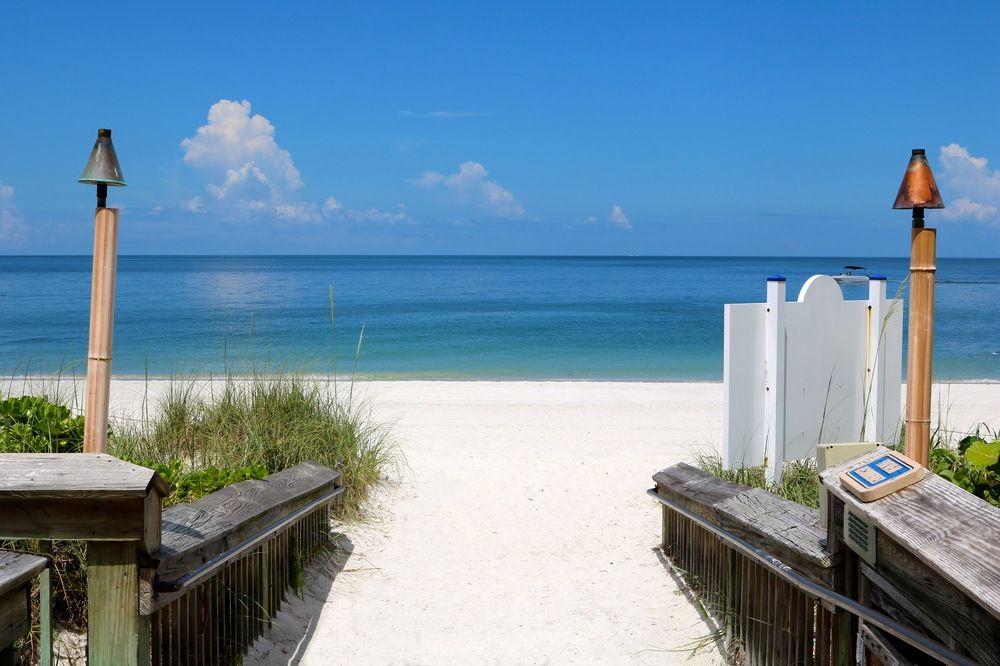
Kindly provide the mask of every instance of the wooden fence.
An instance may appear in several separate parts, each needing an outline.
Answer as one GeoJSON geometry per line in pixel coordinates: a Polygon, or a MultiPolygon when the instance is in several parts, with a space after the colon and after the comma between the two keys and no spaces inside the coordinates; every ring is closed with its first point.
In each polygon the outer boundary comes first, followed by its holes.
{"type": "MultiPolygon", "coordinates": [[[[705,611],[732,657],[748,664],[836,664],[835,655],[854,649],[843,638],[843,617],[728,543],[702,525],[664,504],[663,508],[662,549],[699,597],[705,611]]],[[[835,584],[837,558],[824,551],[825,531],[819,526],[817,512],[760,490],[724,481],[683,463],[679,464],[655,474],[656,493],[715,525],[722,527],[755,546],[763,547],[786,563],[795,562],[797,571],[820,584],[835,584]]]]}
{"type": "Polygon", "coordinates": [[[139,576],[153,583],[140,592],[140,612],[148,618],[151,663],[157,665],[237,664],[253,642],[269,628],[288,592],[301,586],[303,571],[310,559],[327,546],[329,535],[329,502],[341,492],[340,474],[318,464],[305,463],[259,480],[240,482],[193,503],[164,510],[162,547],[154,555],[156,565],[139,576]]]}
{"type": "Polygon", "coordinates": [[[920,482],[875,502],[861,503],[839,487],[839,473],[848,467],[888,453],[884,448],[823,472],[821,492],[828,493],[827,524],[819,524],[819,513],[763,491],[730,483],[681,463],[653,475],[657,486],[649,492],[663,504],[663,551],[698,597],[732,660],[748,664],[949,664],[1000,663],[1000,511],[931,473],[920,482]]]}
{"type": "Polygon", "coordinates": [[[302,572],[310,558],[326,546],[328,538],[328,509],[325,505],[312,511],[238,556],[220,565],[203,581],[185,589],[172,600],[161,605],[150,615],[151,663],[155,665],[190,664],[234,664],[270,626],[288,592],[302,585],[302,572]]]}
{"type": "MultiPolygon", "coordinates": [[[[268,628],[289,591],[302,586],[304,569],[313,556],[324,549],[329,537],[329,505],[343,490],[341,473],[314,463],[304,463],[259,480],[242,481],[192,503],[162,509],[162,498],[171,490],[153,471],[101,454],[0,454],[0,538],[87,541],[88,663],[97,666],[122,666],[149,664],[239,664],[253,642],[268,628]]],[[[27,632],[28,587],[36,574],[48,579],[45,557],[0,554],[0,666],[13,658],[10,646],[27,632]]],[[[41,584],[42,664],[51,661],[48,584],[41,584]]]]}
{"type": "MultiPolygon", "coordinates": [[[[10,666],[18,662],[24,647],[17,644],[27,639],[32,624],[31,601],[31,585],[34,578],[41,578],[40,585],[43,599],[47,599],[49,592],[49,561],[44,557],[29,554],[0,551],[0,666],[10,666]]],[[[40,605],[41,642],[39,653],[41,663],[46,666],[52,663],[50,610],[47,605],[40,605]]]]}

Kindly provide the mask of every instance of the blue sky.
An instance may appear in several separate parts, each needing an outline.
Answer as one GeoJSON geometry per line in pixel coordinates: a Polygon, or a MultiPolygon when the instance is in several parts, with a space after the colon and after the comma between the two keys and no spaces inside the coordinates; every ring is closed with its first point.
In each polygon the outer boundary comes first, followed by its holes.
{"type": "Polygon", "coordinates": [[[22,3],[7,7],[0,31],[1,124],[7,141],[0,155],[0,253],[89,253],[93,192],[76,183],[98,127],[111,127],[129,187],[111,192],[111,204],[123,207],[120,248],[123,253],[393,253],[902,255],[908,252],[908,213],[889,210],[912,147],[926,147],[949,209],[929,212],[945,256],[1000,256],[1000,146],[996,33],[1000,11],[987,3],[945,7],[945,3],[501,3],[172,3],[166,4],[22,3]]]}

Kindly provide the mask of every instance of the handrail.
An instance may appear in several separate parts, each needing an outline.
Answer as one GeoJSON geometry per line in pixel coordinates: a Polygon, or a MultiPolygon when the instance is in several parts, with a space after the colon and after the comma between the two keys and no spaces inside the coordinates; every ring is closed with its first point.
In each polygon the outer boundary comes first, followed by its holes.
{"type": "Polygon", "coordinates": [[[212,558],[193,570],[174,580],[156,581],[153,588],[158,592],[177,592],[193,586],[210,575],[224,564],[240,555],[320,506],[328,503],[345,490],[344,486],[339,486],[288,515],[212,558]]]}
{"type": "Polygon", "coordinates": [[[763,565],[788,583],[814,597],[825,601],[869,622],[924,653],[932,656],[946,663],[964,666],[974,666],[976,662],[923,635],[897,622],[889,616],[818,584],[813,582],[768,553],[661,495],[654,488],[646,491],[653,498],[714,534],[730,546],[763,565]]]}
{"type": "MultiPolygon", "coordinates": [[[[9,584],[13,580],[12,586],[0,593],[0,596],[16,591],[37,578],[39,582],[39,665],[44,666],[49,666],[53,663],[51,586],[51,575],[54,564],[54,560],[50,552],[39,552],[5,548],[0,550],[0,554],[6,553],[23,556],[30,558],[43,560],[42,566],[33,565],[12,578],[4,581],[9,584]]],[[[40,542],[40,550],[51,549],[51,541],[40,542]]],[[[0,644],[0,651],[8,647],[0,644]]],[[[27,612],[30,618],[31,612],[30,605],[27,612]]]]}

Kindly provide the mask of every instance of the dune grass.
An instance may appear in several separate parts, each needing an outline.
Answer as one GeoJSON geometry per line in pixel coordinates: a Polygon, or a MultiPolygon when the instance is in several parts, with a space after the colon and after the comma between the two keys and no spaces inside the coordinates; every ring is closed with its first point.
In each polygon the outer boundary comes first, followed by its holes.
{"type": "Polygon", "coordinates": [[[190,470],[263,467],[269,474],[310,460],[342,471],[346,490],[333,512],[339,519],[355,519],[368,492],[394,462],[396,454],[387,427],[373,422],[364,404],[338,394],[331,383],[288,373],[279,373],[240,378],[230,376],[216,383],[175,382],[153,411],[154,416],[116,429],[109,445],[109,452],[122,458],[153,466],[181,463],[190,470]]]}
{"type": "Polygon", "coordinates": [[[720,478],[754,488],[764,489],[774,494],[797,503],[814,508],[819,507],[819,479],[815,463],[812,459],[785,462],[781,480],[768,483],[765,478],[764,466],[746,467],[729,470],[724,468],[721,456],[714,454],[702,453],[695,458],[695,466],[702,470],[720,478]]]}

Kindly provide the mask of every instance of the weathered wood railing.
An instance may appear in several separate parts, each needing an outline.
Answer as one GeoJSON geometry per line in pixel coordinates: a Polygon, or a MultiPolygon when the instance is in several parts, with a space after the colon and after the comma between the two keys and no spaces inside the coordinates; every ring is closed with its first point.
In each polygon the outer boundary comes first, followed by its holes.
{"type": "MultiPolygon", "coordinates": [[[[916,632],[939,641],[966,658],[985,664],[1000,664],[1000,510],[932,473],[917,483],[874,502],[863,503],[841,487],[839,477],[848,467],[872,461],[890,452],[882,448],[822,472],[823,491],[828,492],[830,549],[843,553],[845,592],[868,608],[879,610],[916,632]]],[[[860,646],[867,663],[889,664],[926,661],[924,656],[861,617],[851,627],[860,634],[860,646]]]]}
{"type": "Polygon", "coordinates": [[[151,664],[220,664],[237,663],[252,643],[269,627],[288,590],[301,584],[301,574],[308,560],[327,544],[329,533],[329,504],[342,490],[339,473],[317,464],[305,463],[259,480],[239,482],[191,504],[170,507],[163,512],[163,534],[160,550],[153,554],[153,563],[141,573],[140,613],[149,619],[151,664]]]}
{"type": "Polygon", "coordinates": [[[878,507],[889,498],[863,505],[831,485],[839,467],[823,475],[824,487],[832,494],[827,526],[819,525],[817,512],[759,490],[733,484],[681,463],[654,475],[656,487],[649,491],[663,506],[663,551],[697,594],[732,655],[747,664],[853,664],[858,654],[869,664],[943,663],[1000,663],[993,648],[1000,640],[999,624],[1000,577],[996,572],[1000,512],[983,514],[984,503],[933,475],[891,496],[894,501],[878,507]],[[882,573],[893,578],[891,585],[871,567],[859,566],[858,557],[843,543],[845,503],[870,514],[886,535],[871,538],[884,558],[882,573]],[[986,551],[985,559],[972,563],[969,549],[938,541],[950,531],[934,524],[975,527],[986,551]],[[953,616],[937,621],[941,609],[953,616]]]}
{"type": "MultiPolygon", "coordinates": [[[[0,551],[0,666],[8,666],[18,663],[21,650],[16,644],[28,636],[31,626],[31,585],[34,578],[44,578],[40,583],[43,600],[48,594],[48,573],[49,561],[44,557],[29,554],[0,551]]],[[[46,666],[52,663],[51,625],[47,605],[42,604],[40,608],[41,642],[39,653],[41,665],[46,666]]]]}
{"type": "MultiPolygon", "coordinates": [[[[741,653],[747,664],[834,663],[835,653],[854,649],[844,641],[841,629],[843,618],[811,596],[777,576],[760,563],[682,513],[663,504],[662,548],[673,564],[687,576],[688,583],[698,593],[709,616],[716,624],[729,650],[741,653]]],[[[838,558],[824,550],[826,531],[818,525],[818,512],[757,489],[725,481],[682,463],[655,474],[656,494],[751,544],[769,552],[811,580],[826,586],[836,586],[838,558]]]]}
{"type": "MultiPolygon", "coordinates": [[[[88,662],[95,666],[128,666],[134,664],[237,664],[252,643],[269,625],[288,590],[301,584],[304,565],[327,543],[329,504],[343,491],[340,473],[314,463],[304,463],[262,479],[237,483],[190,504],[162,509],[162,498],[171,490],[154,471],[101,454],[1,454],[0,459],[0,538],[87,541],[88,662]]],[[[6,577],[0,568],[0,650],[7,649],[5,626],[13,636],[24,629],[25,580],[22,573],[6,577]],[[19,602],[4,606],[9,597],[19,602]]],[[[45,558],[17,560],[27,564],[44,569],[45,558]]],[[[48,607],[47,586],[42,585],[42,605],[48,607]]],[[[42,657],[47,655],[43,634],[42,657]]]]}

